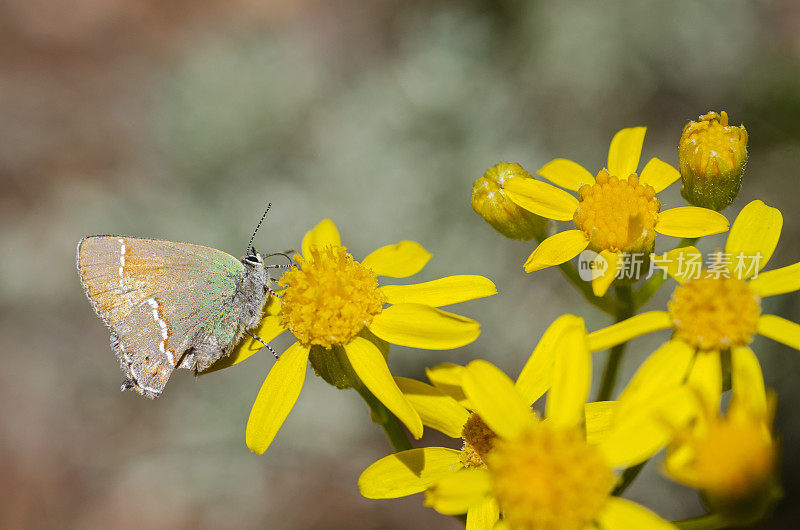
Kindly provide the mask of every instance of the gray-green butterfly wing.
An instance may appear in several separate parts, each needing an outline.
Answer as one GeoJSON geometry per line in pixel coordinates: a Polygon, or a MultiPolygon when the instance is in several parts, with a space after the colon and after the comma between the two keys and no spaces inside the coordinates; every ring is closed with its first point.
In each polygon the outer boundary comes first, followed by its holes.
{"type": "Polygon", "coordinates": [[[94,309],[111,330],[111,344],[126,376],[124,386],[148,397],[158,397],[175,367],[196,369],[196,348],[218,347],[214,354],[219,356],[229,352],[238,333],[239,313],[235,300],[237,286],[245,274],[243,264],[231,255],[209,247],[161,240],[118,236],[91,236],[78,243],[77,265],[83,286],[94,309]]]}

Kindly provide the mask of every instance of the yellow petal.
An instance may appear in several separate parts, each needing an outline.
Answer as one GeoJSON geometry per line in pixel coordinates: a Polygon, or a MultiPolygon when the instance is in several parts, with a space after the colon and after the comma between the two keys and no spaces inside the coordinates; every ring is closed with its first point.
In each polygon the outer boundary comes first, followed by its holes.
{"type": "Polygon", "coordinates": [[[623,129],[616,133],[611,142],[608,157],[608,169],[610,174],[622,179],[626,179],[631,174],[636,172],[639,162],[646,130],[646,127],[635,127],[623,129]]]}
{"type": "Polygon", "coordinates": [[[505,182],[504,190],[509,198],[519,206],[529,211],[546,218],[563,221],[572,220],[578,201],[573,195],[547,183],[532,179],[515,178],[505,182]]]}
{"type": "Polygon", "coordinates": [[[384,246],[370,253],[361,263],[374,271],[376,275],[397,278],[403,278],[411,276],[422,270],[433,255],[418,243],[413,241],[402,241],[396,244],[384,246]]]}
{"type": "Polygon", "coordinates": [[[792,265],[766,272],[760,273],[757,277],[753,278],[749,281],[748,286],[758,294],[763,297],[792,292],[800,290],[800,262],[792,265]]]}
{"type": "Polygon", "coordinates": [[[460,460],[460,451],[452,449],[436,447],[427,447],[400,452],[383,458],[369,466],[358,479],[358,483],[361,493],[364,497],[374,499],[397,498],[421,492],[434,484],[444,476],[454,473],[462,467],[460,460]]]}
{"type": "Polygon", "coordinates": [[[428,378],[437,389],[456,400],[461,405],[470,410],[471,408],[462,387],[462,378],[465,368],[463,366],[452,363],[442,363],[431,368],[426,368],[426,374],[428,378]]]}
{"type": "Polygon", "coordinates": [[[692,246],[687,246],[671,250],[661,255],[653,255],[652,260],[653,264],[663,269],[674,279],[681,284],[691,279],[699,278],[702,274],[702,255],[696,247],[692,246]]]}
{"type": "Polygon", "coordinates": [[[577,320],[582,321],[578,316],[567,314],[558,318],[548,327],[523,368],[515,384],[517,390],[525,399],[530,406],[538,399],[551,387],[553,379],[553,369],[559,338],[566,328],[577,320]]]}
{"type": "Polygon", "coordinates": [[[280,312],[280,299],[276,296],[270,296],[265,307],[264,316],[277,316],[280,312]]]}
{"type": "Polygon", "coordinates": [[[675,530],[675,526],[648,509],[632,501],[618,497],[610,497],[598,518],[600,526],[603,530],[675,530]]]}
{"type": "Polygon", "coordinates": [[[532,272],[563,263],[571,259],[576,256],[588,246],[588,240],[582,230],[569,230],[561,232],[549,237],[540,243],[527,260],[524,265],[525,272],[532,272]]]}
{"type": "Polygon", "coordinates": [[[414,438],[418,439],[422,436],[423,426],[419,415],[402,393],[393,379],[382,353],[372,342],[365,338],[358,336],[344,346],[349,361],[359,378],[375,397],[385,405],[409,430],[414,438]]]}
{"type": "Polygon", "coordinates": [[[659,159],[654,157],[646,165],[642,171],[639,182],[644,185],[651,185],[657,193],[663,190],[679,179],[681,175],[679,171],[671,165],[659,159]]]}
{"type": "Polygon", "coordinates": [[[660,394],[635,409],[630,409],[625,415],[615,414],[612,427],[600,441],[597,446],[609,465],[613,467],[629,467],[645,461],[656,453],[674,437],[674,429],[684,426],[698,414],[697,401],[692,391],[685,386],[679,386],[660,394]]]}
{"type": "Polygon", "coordinates": [[[608,432],[610,432],[614,417],[618,407],[618,401],[604,401],[600,402],[589,402],[584,405],[585,425],[587,444],[596,445],[600,443],[608,432]]]}
{"type": "Polygon", "coordinates": [[[493,530],[499,518],[499,507],[497,501],[492,497],[486,497],[477,503],[470,505],[467,513],[466,526],[466,530],[493,530]]]}
{"type": "Polygon", "coordinates": [[[583,417],[584,407],[589,392],[591,381],[591,359],[587,344],[584,324],[582,319],[576,318],[568,325],[557,340],[552,387],[548,393],[545,415],[554,426],[567,428],[577,425],[583,417]]]}
{"type": "Polygon", "coordinates": [[[593,332],[588,335],[588,342],[590,351],[600,351],[630,340],[636,337],[655,331],[672,327],[672,323],[668,313],[664,311],[652,311],[639,314],[623,321],[593,332]]]}
{"type": "Polygon", "coordinates": [[[592,279],[592,288],[594,295],[600,297],[604,296],[616,277],[619,257],[619,254],[608,250],[604,250],[595,257],[594,263],[605,261],[605,267],[597,265],[593,267],[593,271],[602,271],[592,279]]]}
{"type": "Polygon", "coordinates": [[[275,363],[266,378],[257,396],[249,417],[246,428],[246,442],[250,450],[258,454],[263,454],[268,448],[299,396],[304,380],[308,361],[309,349],[296,342],[286,350],[275,363]]]}
{"type": "Polygon", "coordinates": [[[759,334],[772,339],[795,349],[800,350],[800,325],[775,315],[766,314],[759,317],[757,329],[759,334]]]}
{"type": "Polygon", "coordinates": [[[729,254],[732,262],[731,269],[732,271],[738,260],[748,261],[743,271],[750,274],[744,274],[741,279],[753,275],[757,270],[761,270],[768,262],[777,244],[781,232],[783,219],[780,210],[768,206],[759,200],[754,200],[745,206],[734,221],[726,243],[725,252],[729,254]],[[747,267],[751,262],[754,267],[747,267]]]}
{"type": "Polygon", "coordinates": [[[388,304],[415,303],[438,307],[462,302],[493,295],[497,293],[496,287],[490,279],[478,275],[455,275],[419,284],[405,285],[388,285],[378,288],[386,295],[388,304]]]}
{"type": "Polygon", "coordinates": [[[401,377],[395,377],[395,381],[407,399],[419,414],[424,425],[435,429],[453,438],[461,438],[463,427],[469,417],[470,413],[455,400],[438,389],[417,380],[401,377]]]}
{"type": "MultiPolygon", "coordinates": [[[[694,464],[696,460],[696,450],[689,444],[675,444],[669,448],[665,455],[664,464],[664,470],[669,477],[685,485],[696,485],[698,488],[705,484],[703,480],[698,480],[698,475],[705,473],[705,470],[701,470],[694,464]]],[[[732,411],[729,408],[728,415],[729,419],[732,411]]]]}
{"type": "Polygon", "coordinates": [[[767,417],[767,401],[762,372],[759,362],[753,351],[748,346],[739,346],[731,350],[731,378],[733,398],[738,402],[738,406],[742,406],[751,412],[752,416],[759,417],[767,417]]]}
{"type": "Polygon", "coordinates": [[[313,246],[319,247],[336,246],[341,244],[339,233],[334,223],[330,219],[325,218],[312,229],[305,234],[302,243],[302,253],[305,259],[311,259],[310,248],[313,246]]]}
{"type": "Polygon", "coordinates": [[[464,372],[462,383],[466,394],[472,404],[474,409],[494,432],[504,438],[514,438],[523,429],[533,421],[534,416],[528,404],[515,388],[513,382],[501,371],[489,362],[481,360],[476,360],[468,364],[464,372]]]}
{"type": "MultiPolygon", "coordinates": [[[[207,370],[200,374],[203,375],[229,367],[239,363],[265,348],[263,344],[254,338],[246,336],[231,352],[228,356],[224,357],[214,364],[207,370]]],[[[252,333],[261,338],[264,342],[268,343],[273,340],[285,330],[277,316],[268,316],[263,319],[258,327],[252,333]]]]}
{"type": "Polygon", "coordinates": [[[722,372],[719,352],[715,351],[698,351],[695,357],[687,383],[691,387],[701,394],[705,405],[718,409],[722,390],[722,372]]]}
{"type": "Polygon", "coordinates": [[[661,346],[643,362],[619,397],[620,414],[625,414],[673,387],[683,384],[687,377],[696,351],[685,342],[677,340],[671,340],[661,346]]]}
{"type": "Polygon", "coordinates": [[[445,476],[426,491],[425,505],[430,506],[439,512],[446,515],[455,515],[467,513],[470,507],[482,501],[491,490],[491,480],[487,470],[471,468],[462,470],[445,476]]]}
{"type": "Polygon", "coordinates": [[[591,185],[595,184],[595,179],[591,173],[580,165],[575,162],[565,159],[558,158],[551,161],[541,168],[537,173],[560,187],[574,191],[578,191],[583,184],[591,185]]]}
{"type": "Polygon", "coordinates": [[[701,237],[728,231],[729,221],[721,214],[712,210],[691,206],[668,209],[659,213],[655,228],[656,232],[669,236],[689,238],[701,237]]]}
{"type": "Polygon", "coordinates": [[[471,319],[425,305],[419,304],[398,304],[385,309],[374,318],[369,328],[375,335],[391,343],[404,346],[435,350],[456,348],[473,342],[480,335],[480,327],[479,323],[471,319]]]}

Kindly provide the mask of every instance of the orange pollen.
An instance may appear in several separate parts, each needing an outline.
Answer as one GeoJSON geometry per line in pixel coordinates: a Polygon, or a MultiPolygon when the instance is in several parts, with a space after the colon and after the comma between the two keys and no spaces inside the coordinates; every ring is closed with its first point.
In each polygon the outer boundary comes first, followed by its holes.
{"type": "Polygon", "coordinates": [[[701,277],[689,281],[675,289],[668,305],[668,310],[673,323],[676,337],[701,350],[724,350],[732,347],[749,344],[757,329],[757,323],[761,312],[760,299],[747,285],[745,281],[734,278],[715,278],[701,277]]]}
{"type": "Polygon", "coordinates": [[[294,256],[298,264],[281,276],[280,285],[284,288],[282,292],[280,318],[281,324],[288,328],[303,346],[318,345],[327,348],[348,343],[381,312],[386,299],[385,295],[379,290],[376,276],[374,272],[353,259],[344,246],[330,246],[323,248],[312,247],[310,259],[294,256]]]}
{"type": "Polygon", "coordinates": [[[656,197],[653,186],[640,184],[637,174],[632,174],[626,180],[609,175],[608,170],[601,170],[598,174],[594,185],[584,184],[579,190],[579,203],[573,218],[575,226],[586,234],[590,242],[590,248],[596,251],[609,250],[613,252],[652,252],[655,238],[655,227],[661,205],[656,197]]]}

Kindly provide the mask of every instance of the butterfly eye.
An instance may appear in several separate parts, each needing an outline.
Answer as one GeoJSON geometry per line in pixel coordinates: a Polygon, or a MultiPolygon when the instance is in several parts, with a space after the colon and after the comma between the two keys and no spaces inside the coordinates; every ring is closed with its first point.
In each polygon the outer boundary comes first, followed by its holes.
{"type": "Polygon", "coordinates": [[[249,255],[244,258],[244,261],[254,265],[260,263],[260,258],[256,255],[249,255]]]}

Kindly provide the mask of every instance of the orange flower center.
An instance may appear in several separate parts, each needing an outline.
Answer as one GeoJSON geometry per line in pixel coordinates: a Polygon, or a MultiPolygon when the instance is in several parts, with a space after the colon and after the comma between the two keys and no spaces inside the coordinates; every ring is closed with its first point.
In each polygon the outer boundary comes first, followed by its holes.
{"type": "Polygon", "coordinates": [[[381,312],[386,299],[384,294],[378,290],[378,282],[374,272],[353,259],[344,246],[330,246],[323,248],[312,248],[310,260],[295,256],[298,265],[289,270],[281,277],[280,284],[284,288],[282,292],[280,318],[282,324],[293,333],[300,343],[307,346],[318,345],[327,348],[348,343],[381,312]]]}
{"type": "Polygon", "coordinates": [[[555,429],[544,423],[538,423],[527,429],[516,439],[497,439],[486,461],[492,476],[494,494],[500,504],[504,517],[511,528],[530,530],[583,530],[594,520],[603,508],[614,483],[614,474],[595,447],[588,445],[581,429],[555,429]]]}
{"type": "Polygon", "coordinates": [[[638,178],[634,173],[624,180],[610,175],[605,169],[598,173],[595,185],[584,184],[579,191],[579,203],[573,218],[575,226],[586,234],[590,242],[590,248],[596,251],[609,250],[613,252],[638,252],[651,253],[655,238],[655,226],[661,204],[655,197],[655,191],[652,186],[640,184],[638,178]]]}
{"type": "Polygon", "coordinates": [[[668,310],[673,323],[676,337],[701,350],[720,350],[750,343],[756,331],[761,310],[759,297],[747,286],[746,282],[735,278],[701,278],[691,280],[676,288],[668,305],[668,310]]]}
{"type": "Polygon", "coordinates": [[[750,420],[741,421],[719,418],[709,422],[707,431],[704,436],[695,439],[690,442],[695,454],[692,465],[697,481],[693,486],[726,498],[741,498],[764,483],[770,475],[774,465],[775,452],[771,437],[764,423],[750,420]]]}
{"type": "Polygon", "coordinates": [[[472,413],[462,429],[462,437],[464,441],[461,457],[461,461],[465,467],[485,467],[485,459],[491,449],[496,438],[496,434],[486,425],[478,414],[472,413]]]}

